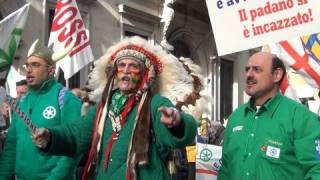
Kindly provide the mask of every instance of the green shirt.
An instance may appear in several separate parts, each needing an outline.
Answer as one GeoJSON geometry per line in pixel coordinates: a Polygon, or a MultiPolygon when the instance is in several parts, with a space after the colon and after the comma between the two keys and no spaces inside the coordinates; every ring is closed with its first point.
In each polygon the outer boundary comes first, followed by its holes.
{"type": "MultiPolygon", "coordinates": [[[[5,143],[4,150],[0,158],[0,180],[8,180],[11,175],[15,174],[19,179],[28,180],[41,180],[45,179],[50,180],[66,179],[70,180],[75,179],[75,172],[79,158],[73,158],[61,156],[53,156],[40,152],[32,140],[30,131],[24,123],[16,113],[13,113],[12,121],[5,143]]],[[[24,113],[28,116],[36,127],[44,127],[48,128],[63,124],[80,120],[80,114],[81,104],[80,100],[69,91],[65,93],[63,101],[64,102],[60,107],[58,97],[62,85],[58,83],[52,78],[43,83],[40,89],[29,89],[26,95],[21,98],[19,102],[19,106],[24,113]]]]}
{"type": "Polygon", "coordinates": [[[222,164],[219,174],[218,180],[301,180],[310,178],[315,179],[320,179],[320,142],[320,124],[319,117],[300,104],[278,93],[274,97],[267,102],[260,108],[258,112],[249,105],[253,103],[252,99],[247,103],[241,106],[234,112],[230,116],[224,138],[222,164]]]}
{"type": "MultiPolygon", "coordinates": [[[[162,180],[169,179],[163,160],[170,148],[180,148],[185,146],[194,140],[196,133],[196,122],[189,114],[181,113],[184,128],[182,136],[176,137],[171,132],[160,120],[161,114],[157,109],[161,106],[174,107],[168,99],[158,95],[154,95],[151,101],[151,109],[153,136],[154,140],[150,143],[149,156],[149,164],[145,166],[137,168],[138,180],[162,180]]],[[[100,180],[108,179],[113,180],[124,180],[126,172],[126,163],[128,154],[128,150],[137,111],[137,104],[128,115],[125,123],[120,132],[118,139],[114,143],[110,155],[108,168],[105,170],[103,166],[104,153],[110,137],[112,133],[112,125],[110,119],[106,119],[102,141],[102,147],[99,156],[97,170],[97,175],[95,179],[100,180]]],[[[96,111],[95,107],[89,111],[82,124],[71,124],[67,126],[57,127],[50,129],[52,136],[51,146],[49,152],[56,154],[62,154],[73,155],[88,150],[90,144],[93,126],[92,126],[96,111]]]]}

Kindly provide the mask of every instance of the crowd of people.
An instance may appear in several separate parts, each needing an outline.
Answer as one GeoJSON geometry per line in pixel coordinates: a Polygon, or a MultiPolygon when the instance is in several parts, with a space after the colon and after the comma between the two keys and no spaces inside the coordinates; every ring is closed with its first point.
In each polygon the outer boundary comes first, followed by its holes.
{"type": "MultiPolygon", "coordinates": [[[[34,43],[30,48],[25,62],[26,80],[17,84],[17,100],[18,108],[12,108],[6,102],[2,102],[1,119],[3,130],[8,128],[3,150],[0,155],[0,180],[23,179],[76,179],[78,173],[78,179],[114,179],[139,180],[152,179],[156,180],[171,179],[195,179],[194,173],[177,176],[173,176],[174,169],[170,168],[170,153],[173,148],[174,158],[187,159],[186,153],[195,142],[198,127],[206,127],[200,130],[204,136],[198,136],[198,141],[223,146],[222,166],[218,176],[218,180],[259,179],[313,179],[320,179],[320,144],[319,117],[300,104],[280,95],[279,86],[286,72],[283,62],[275,55],[265,52],[254,53],[249,59],[245,68],[246,92],[251,98],[232,113],[228,119],[228,123],[214,124],[208,119],[204,119],[202,125],[191,115],[184,112],[171,101],[160,93],[167,83],[179,79],[169,75],[171,67],[176,72],[185,68],[178,60],[159,46],[151,44],[139,37],[132,37],[123,40],[108,49],[107,53],[98,60],[85,90],[78,89],[68,90],[54,79],[55,63],[68,54],[72,47],[68,47],[58,54],[47,47],[34,43]],[[83,167],[76,173],[80,161],[83,167]],[[36,129],[30,128],[30,122],[36,129]]],[[[192,160],[180,165],[187,171],[194,172],[196,163],[192,160]]]]}

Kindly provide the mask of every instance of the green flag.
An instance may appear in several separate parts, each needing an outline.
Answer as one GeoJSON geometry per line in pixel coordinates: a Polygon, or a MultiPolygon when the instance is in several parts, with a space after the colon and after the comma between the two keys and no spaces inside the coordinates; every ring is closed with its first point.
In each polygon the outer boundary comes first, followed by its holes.
{"type": "Polygon", "coordinates": [[[0,35],[1,33],[0,40],[0,72],[5,71],[9,69],[13,59],[20,40],[21,36],[27,17],[30,5],[30,3],[28,3],[16,11],[12,13],[6,17],[1,21],[0,22],[0,35]]]}

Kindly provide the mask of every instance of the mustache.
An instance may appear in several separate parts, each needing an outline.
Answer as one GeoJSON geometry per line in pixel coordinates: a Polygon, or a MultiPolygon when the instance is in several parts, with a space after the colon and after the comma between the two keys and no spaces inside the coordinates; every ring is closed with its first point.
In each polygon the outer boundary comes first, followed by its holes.
{"type": "Polygon", "coordinates": [[[125,75],[124,76],[120,78],[120,80],[125,81],[132,81],[133,79],[131,76],[125,75]]]}
{"type": "Polygon", "coordinates": [[[246,82],[247,83],[251,83],[249,82],[256,83],[258,82],[256,81],[258,80],[254,79],[254,77],[247,77],[246,82]]]}

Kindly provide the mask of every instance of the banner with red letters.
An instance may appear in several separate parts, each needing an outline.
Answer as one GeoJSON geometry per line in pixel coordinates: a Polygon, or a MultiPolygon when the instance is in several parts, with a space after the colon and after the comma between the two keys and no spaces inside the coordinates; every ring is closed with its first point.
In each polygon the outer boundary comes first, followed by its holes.
{"type": "Polygon", "coordinates": [[[210,18],[219,56],[236,52],[286,40],[302,36],[320,32],[319,26],[320,22],[320,15],[319,0],[206,0],[207,5],[210,18]]]}
{"type": "Polygon", "coordinates": [[[82,19],[75,0],[58,0],[56,5],[54,18],[52,24],[49,41],[48,43],[49,45],[53,44],[53,50],[58,51],[68,46],[74,39],[76,40],[75,45],[69,55],[64,58],[57,63],[57,71],[60,67],[63,70],[65,79],[69,79],[72,75],[76,73],[86,65],[94,60],[94,59],[90,45],[89,37],[84,23],[82,19]]]}

